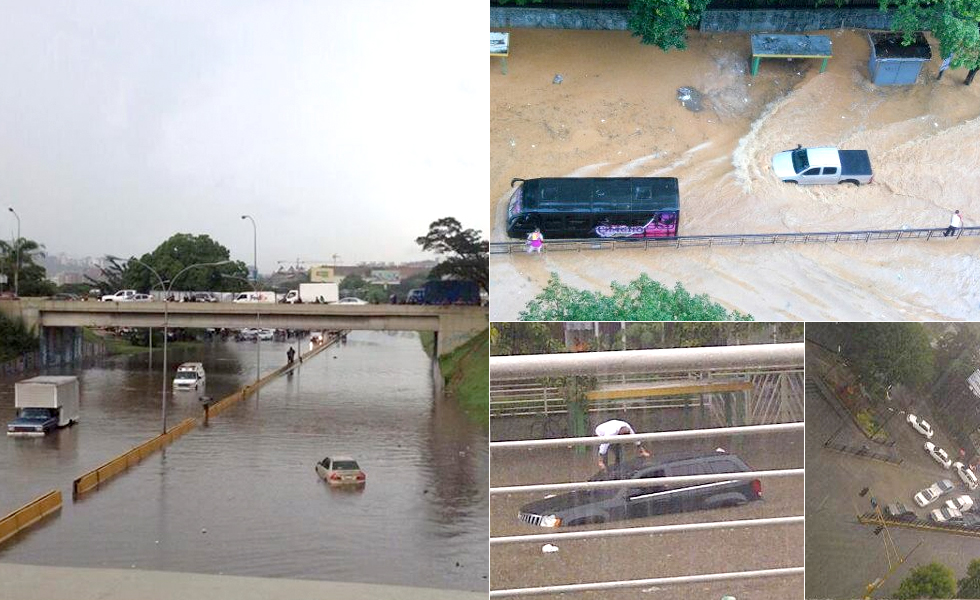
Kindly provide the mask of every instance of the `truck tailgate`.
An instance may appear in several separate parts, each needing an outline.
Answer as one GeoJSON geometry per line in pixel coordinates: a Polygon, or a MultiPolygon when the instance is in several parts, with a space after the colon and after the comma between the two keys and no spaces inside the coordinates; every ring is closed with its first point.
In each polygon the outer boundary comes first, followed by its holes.
{"type": "Polygon", "coordinates": [[[872,170],[868,153],[864,150],[839,150],[841,165],[841,176],[845,176],[851,175],[872,176],[872,170]]]}

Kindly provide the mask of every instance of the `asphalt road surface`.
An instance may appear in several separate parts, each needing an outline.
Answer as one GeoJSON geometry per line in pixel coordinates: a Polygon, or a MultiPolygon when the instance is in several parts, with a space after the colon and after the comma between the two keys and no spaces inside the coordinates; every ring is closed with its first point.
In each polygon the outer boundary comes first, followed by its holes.
{"type": "MultiPolygon", "coordinates": [[[[542,553],[542,543],[491,545],[490,572],[492,590],[591,582],[624,580],[803,566],[803,525],[781,526],[731,529],[558,542],[558,553],[542,553]]],[[[493,450],[490,473],[491,487],[538,483],[584,481],[597,471],[595,447],[581,454],[572,449],[493,450]]],[[[727,593],[741,600],[783,600],[803,597],[803,576],[791,576],[739,581],[563,594],[560,598],[578,600],[620,600],[651,597],[660,600],[719,599],[727,593]]],[[[762,480],[764,500],[739,507],[665,515],[561,530],[604,529],[799,515],[803,514],[803,477],[788,477],[762,480]]],[[[742,457],[751,468],[759,470],[801,468],[803,456],[802,437],[799,432],[683,441],[653,445],[651,451],[712,450],[720,446],[742,457]]],[[[546,533],[550,530],[520,522],[516,516],[521,505],[545,496],[545,493],[490,496],[490,536],[546,533]]],[[[536,597],[559,598],[558,594],[536,597]]]]}

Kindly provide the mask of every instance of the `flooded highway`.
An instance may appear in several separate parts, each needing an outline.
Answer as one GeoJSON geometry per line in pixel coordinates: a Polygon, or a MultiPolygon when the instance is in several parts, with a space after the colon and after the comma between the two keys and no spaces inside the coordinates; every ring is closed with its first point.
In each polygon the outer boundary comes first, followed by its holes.
{"type": "MultiPolygon", "coordinates": [[[[80,371],[49,371],[44,374],[78,374],[81,383],[80,424],[41,439],[0,438],[0,513],[5,513],[54,488],[66,496],[61,514],[8,542],[0,551],[0,561],[46,565],[124,568],[347,581],[479,591],[487,590],[487,440],[485,427],[468,422],[452,401],[433,401],[429,361],[415,333],[352,332],[347,344],[328,348],[293,374],[273,381],[258,393],[212,419],[209,427],[200,427],[76,503],[70,502],[72,479],[160,433],[161,351],[154,349],[152,370],[145,354],[105,359],[80,371]],[[362,491],[331,490],[314,472],[314,464],[326,455],[353,455],[368,476],[362,491]]],[[[207,395],[219,399],[255,379],[255,342],[217,341],[169,352],[170,376],[181,361],[202,361],[207,371],[207,395]]],[[[179,392],[168,400],[168,426],[202,412],[194,392],[179,392]]],[[[261,342],[263,373],[285,363],[286,342],[261,342]]],[[[0,421],[13,419],[13,379],[0,381],[0,421]]]]}

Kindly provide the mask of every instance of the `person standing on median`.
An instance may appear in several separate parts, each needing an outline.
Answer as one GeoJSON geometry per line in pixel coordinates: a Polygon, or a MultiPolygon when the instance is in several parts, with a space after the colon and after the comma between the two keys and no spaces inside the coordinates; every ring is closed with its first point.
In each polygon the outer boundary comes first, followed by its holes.
{"type": "MultiPolygon", "coordinates": [[[[613,419],[599,424],[595,429],[595,435],[598,437],[609,438],[619,435],[631,435],[636,433],[631,425],[625,421],[613,419]]],[[[611,446],[616,460],[616,464],[622,463],[622,443],[607,442],[600,445],[598,449],[599,460],[598,461],[599,467],[606,470],[609,466],[608,454],[611,446]]],[[[650,457],[650,453],[643,447],[642,442],[637,441],[636,445],[640,454],[645,457],[650,457]]]]}
{"type": "Polygon", "coordinates": [[[943,236],[946,237],[952,235],[955,237],[958,229],[962,227],[962,220],[959,210],[955,210],[951,218],[949,227],[945,230],[943,236]]]}

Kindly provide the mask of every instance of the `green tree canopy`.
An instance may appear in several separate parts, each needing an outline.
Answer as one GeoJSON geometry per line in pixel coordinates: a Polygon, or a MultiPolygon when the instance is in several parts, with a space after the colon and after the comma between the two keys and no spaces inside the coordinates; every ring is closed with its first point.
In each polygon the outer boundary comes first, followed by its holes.
{"type": "Polygon", "coordinates": [[[674,48],[686,49],[686,28],[694,26],[699,22],[709,0],[631,0],[629,25],[635,36],[639,36],[643,44],[655,45],[666,51],[674,48]]]}
{"type": "Polygon", "coordinates": [[[933,562],[915,568],[901,583],[896,593],[895,597],[900,600],[907,600],[927,598],[932,599],[952,598],[956,589],[956,582],[953,571],[948,567],[937,562],[933,562]]]}
{"type": "Polygon", "coordinates": [[[635,280],[625,285],[612,282],[612,295],[575,289],[561,282],[557,274],[552,273],[549,283],[537,297],[529,302],[518,318],[525,321],[691,321],[752,320],[751,316],[734,311],[729,312],[722,306],[711,301],[707,295],[691,295],[678,281],[672,290],[642,274],[635,280]]]}
{"type": "Polygon", "coordinates": [[[919,390],[933,381],[935,370],[935,359],[930,336],[926,328],[920,323],[848,323],[824,326],[836,328],[835,335],[839,342],[842,354],[851,365],[854,372],[873,394],[882,394],[888,386],[900,383],[913,390],[919,390]]]}
{"type": "Polygon", "coordinates": [[[957,597],[965,599],[976,599],[980,598],[980,559],[974,559],[969,564],[966,577],[958,581],[957,597]]]}
{"type": "Polygon", "coordinates": [[[903,33],[903,43],[910,44],[919,31],[931,31],[940,44],[940,52],[943,58],[953,53],[952,68],[964,67],[974,69],[980,66],[980,4],[979,0],[946,0],[923,2],[916,0],[878,0],[882,10],[889,9],[893,11],[892,30],[903,33]]]}
{"type": "Polygon", "coordinates": [[[489,270],[489,243],[481,238],[480,231],[472,229],[463,229],[460,223],[453,217],[446,217],[431,223],[429,231],[425,236],[419,237],[415,241],[425,250],[447,257],[429,272],[429,277],[435,279],[447,276],[458,279],[476,282],[483,291],[488,290],[489,270]]]}
{"type": "MultiPolygon", "coordinates": [[[[152,252],[142,255],[139,260],[155,270],[168,286],[173,278],[186,268],[196,264],[214,263],[229,260],[230,254],[229,250],[208,236],[180,233],[172,236],[161,244],[152,252]]],[[[240,291],[249,287],[245,280],[250,272],[243,261],[236,261],[224,265],[193,268],[183,272],[173,285],[172,290],[199,291],[240,291]]],[[[125,288],[132,288],[144,292],[160,287],[158,278],[148,269],[134,260],[127,261],[116,257],[109,257],[109,264],[102,268],[102,279],[96,282],[106,293],[125,288]]]]}
{"type": "Polygon", "coordinates": [[[8,276],[8,283],[4,286],[5,290],[14,290],[14,284],[15,266],[20,265],[17,269],[18,289],[19,295],[24,297],[47,296],[53,294],[56,288],[55,284],[47,280],[45,268],[34,261],[45,256],[44,246],[35,241],[23,238],[9,242],[0,241],[0,272],[8,276]],[[18,247],[20,253],[19,264],[17,254],[18,247]]]}

